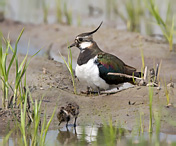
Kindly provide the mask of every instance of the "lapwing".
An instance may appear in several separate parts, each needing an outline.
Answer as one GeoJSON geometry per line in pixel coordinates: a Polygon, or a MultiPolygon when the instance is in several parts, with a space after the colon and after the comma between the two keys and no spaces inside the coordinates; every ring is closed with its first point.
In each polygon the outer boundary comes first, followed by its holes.
{"type": "Polygon", "coordinates": [[[59,112],[57,113],[57,117],[59,121],[59,126],[62,122],[66,122],[66,127],[68,127],[68,122],[73,118],[75,118],[74,123],[74,127],[76,127],[76,121],[79,114],[79,106],[75,103],[70,103],[65,107],[61,107],[59,112]]]}
{"type": "Polygon", "coordinates": [[[106,52],[102,51],[94,40],[93,38],[93,34],[99,29],[102,24],[102,21],[99,26],[94,30],[90,32],[78,34],[75,39],[73,44],[71,44],[68,48],[74,47],[74,46],[78,48],[80,51],[79,56],[77,60],[77,63],[75,71],[76,77],[82,82],[87,85],[88,89],[90,88],[95,91],[99,93],[103,90],[108,90],[113,88],[116,87],[118,88],[122,83],[129,82],[133,84],[134,84],[133,79],[131,78],[124,77],[112,75],[108,75],[108,73],[119,73],[133,76],[140,77],[142,73],[138,72],[137,72],[135,68],[125,64],[123,61],[116,56],[106,52]]]}

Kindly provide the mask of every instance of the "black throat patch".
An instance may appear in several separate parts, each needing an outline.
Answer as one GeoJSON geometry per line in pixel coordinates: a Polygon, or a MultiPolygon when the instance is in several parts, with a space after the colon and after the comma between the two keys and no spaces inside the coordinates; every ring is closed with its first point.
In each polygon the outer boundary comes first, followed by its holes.
{"type": "Polygon", "coordinates": [[[100,50],[100,49],[96,43],[97,42],[92,41],[93,45],[89,48],[86,48],[80,52],[79,56],[77,60],[77,63],[79,66],[85,64],[91,59],[95,57],[98,53],[102,52],[102,50],[100,50]]]}
{"type": "Polygon", "coordinates": [[[77,60],[77,63],[79,66],[85,64],[92,58],[96,56],[96,53],[95,55],[91,49],[85,49],[82,53],[81,51],[77,60]]]}

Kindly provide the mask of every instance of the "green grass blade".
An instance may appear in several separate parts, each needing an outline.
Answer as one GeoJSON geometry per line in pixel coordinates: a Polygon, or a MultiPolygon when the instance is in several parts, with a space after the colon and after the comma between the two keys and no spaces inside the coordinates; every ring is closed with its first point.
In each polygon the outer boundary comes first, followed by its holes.
{"type": "Polygon", "coordinates": [[[158,24],[162,24],[165,29],[166,27],[166,25],[163,20],[160,16],[158,11],[154,4],[153,0],[148,1],[150,2],[151,10],[151,11],[153,15],[157,21],[158,24]]]}
{"type": "Polygon", "coordinates": [[[1,75],[0,78],[6,87],[9,88],[10,87],[13,92],[14,92],[14,91],[11,85],[9,83],[8,85],[6,81],[5,83],[5,81],[1,75]]]}
{"type": "Polygon", "coordinates": [[[23,65],[26,64],[26,60],[28,55],[28,52],[25,57],[21,63],[18,69],[18,72],[21,72],[23,65]]]}
{"type": "Polygon", "coordinates": [[[15,51],[14,49],[13,55],[9,64],[7,72],[7,77],[9,74],[9,72],[13,62],[16,56],[17,50],[17,46],[20,39],[24,31],[24,28],[23,28],[15,44],[15,51]]]}
{"type": "Polygon", "coordinates": [[[18,70],[19,71],[18,74],[16,81],[17,81],[16,84],[16,89],[17,89],[22,78],[25,73],[30,62],[33,57],[40,52],[41,48],[40,50],[36,52],[33,56],[32,55],[27,63],[26,57],[27,59],[27,54],[25,57],[18,70]],[[23,67],[23,68],[21,71],[22,65],[23,67]],[[24,64],[25,65],[23,65],[23,64],[24,64]]]}
{"type": "Polygon", "coordinates": [[[145,67],[145,63],[144,56],[143,49],[139,49],[141,50],[141,55],[142,65],[143,71],[145,67]]]}
{"type": "Polygon", "coordinates": [[[152,133],[153,129],[152,122],[152,115],[153,117],[152,111],[152,107],[153,97],[153,86],[151,87],[150,85],[149,87],[149,113],[150,117],[149,122],[149,133],[152,133]]]}
{"type": "Polygon", "coordinates": [[[15,130],[15,128],[11,129],[13,130],[10,130],[3,140],[3,146],[7,145],[7,142],[12,134],[15,130]]]}
{"type": "Polygon", "coordinates": [[[171,3],[172,2],[168,1],[167,11],[166,15],[166,19],[165,23],[168,24],[170,20],[171,12],[171,3]]]}
{"type": "Polygon", "coordinates": [[[25,129],[25,125],[26,121],[25,123],[26,119],[26,114],[27,100],[27,95],[28,91],[26,91],[25,98],[24,106],[21,102],[21,127],[20,125],[22,132],[21,130],[22,134],[24,143],[25,146],[27,146],[26,135],[25,129]]]}
{"type": "Polygon", "coordinates": [[[26,61],[23,67],[23,70],[19,72],[16,79],[15,88],[18,89],[18,87],[24,74],[25,74],[27,68],[26,65],[26,61]]]}
{"type": "Polygon", "coordinates": [[[40,140],[40,145],[43,145],[43,137],[42,139],[43,136],[46,124],[46,110],[45,112],[43,121],[42,126],[40,137],[41,141],[40,140]]]}
{"type": "Polygon", "coordinates": [[[171,29],[170,32],[170,38],[174,37],[173,36],[175,24],[175,17],[173,16],[171,29]]]}
{"type": "MultiPolygon", "coordinates": [[[[17,59],[17,56],[15,56],[15,63],[16,63],[16,80],[18,75],[18,59],[17,59]]],[[[9,46],[11,50],[14,53],[14,51],[11,45],[9,46]]],[[[14,63],[12,62],[12,63],[14,63]]],[[[11,60],[12,61],[12,60],[11,60]]],[[[10,68],[9,68],[10,69],[10,68]]],[[[10,71],[10,70],[9,70],[10,71]]]]}
{"type": "Polygon", "coordinates": [[[60,52],[59,53],[60,55],[67,67],[70,73],[71,73],[71,71],[68,64],[60,52]]]}
{"type": "Polygon", "coordinates": [[[2,46],[0,52],[2,52],[2,53],[0,57],[1,57],[0,60],[0,72],[3,77],[7,76],[6,75],[4,69],[4,60],[3,62],[4,58],[3,60],[4,56],[3,51],[2,50],[2,46]]]}
{"type": "Polygon", "coordinates": [[[4,76],[6,79],[7,82],[8,78],[8,77],[6,69],[7,59],[9,49],[10,43],[9,41],[4,42],[6,43],[6,49],[4,54],[3,55],[3,60],[4,68],[3,66],[4,70],[3,68],[4,72],[4,76]]]}
{"type": "Polygon", "coordinates": [[[26,65],[26,69],[30,63],[32,58],[38,54],[41,50],[41,49],[38,51],[33,55],[32,55],[26,65]]]}
{"type": "Polygon", "coordinates": [[[55,106],[55,108],[50,119],[47,124],[45,131],[45,133],[43,139],[43,145],[46,138],[46,135],[52,120],[55,114],[56,108],[55,106]]]}

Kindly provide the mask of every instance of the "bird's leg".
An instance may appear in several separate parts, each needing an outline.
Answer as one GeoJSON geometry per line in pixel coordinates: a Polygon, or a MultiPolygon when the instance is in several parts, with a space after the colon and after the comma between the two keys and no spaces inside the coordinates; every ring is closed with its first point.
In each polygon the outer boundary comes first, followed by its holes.
{"type": "Polygon", "coordinates": [[[90,86],[87,86],[87,95],[90,94],[90,86]]]}
{"type": "Polygon", "coordinates": [[[77,135],[76,127],[74,127],[75,135],[77,135]]]}
{"type": "Polygon", "coordinates": [[[87,94],[87,95],[91,93],[90,88],[91,87],[87,86],[87,90],[85,91],[81,91],[81,93],[86,94],[87,94]]]}
{"type": "Polygon", "coordinates": [[[67,129],[68,127],[68,122],[67,120],[66,127],[67,129]]]}
{"type": "Polygon", "coordinates": [[[74,126],[75,127],[76,127],[76,123],[77,117],[75,117],[74,126]]]}
{"type": "Polygon", "coordinates": [[[69,130],[67,126],[66,127],[68,133],[69,131],[69,130]]]}
{"type": "Polygon", "coordinates": [[[98,95],[101,95],[101,92],[99,86],[98,89],[98,95]]]}

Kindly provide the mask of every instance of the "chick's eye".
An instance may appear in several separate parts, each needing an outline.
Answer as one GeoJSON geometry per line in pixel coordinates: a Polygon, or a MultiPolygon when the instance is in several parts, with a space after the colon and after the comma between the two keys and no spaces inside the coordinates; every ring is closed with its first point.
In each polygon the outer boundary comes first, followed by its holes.
{"type": "Polygon", "coordinates": [[[78,38],[78,39],[80,42],[83,41],[83,38],[78,38]]]}

